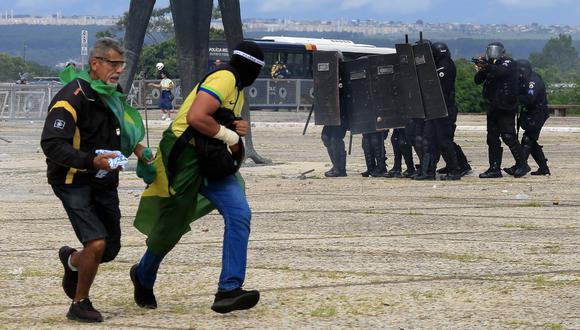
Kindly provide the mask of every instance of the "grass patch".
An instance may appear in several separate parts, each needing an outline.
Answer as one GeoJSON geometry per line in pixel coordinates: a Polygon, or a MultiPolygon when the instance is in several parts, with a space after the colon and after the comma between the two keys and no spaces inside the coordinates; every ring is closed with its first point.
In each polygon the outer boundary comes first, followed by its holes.
{"type": "Polygon", "coordinates": [[[315,317],[331,317],[336,316],[337,312],[336,307],[332,306],[320,306],[320,307],[311,312],[310,316],[315,317]]]}
{"type": "Polygon", "coordinates": [[[470,254],[461,254],[457,255],[453,254],[442,254],[441,257],[450,260],[454,260],[462,262],[468,262],[466,263],[472,262],[476,262],[482,259],[483,258],[476,255],[470,254]]]}
{"type": "Polygon", "coordinates": [[[526,230],[531,230],[540,228],[539,226],[530,224],[507,224],[503,225],[500,225],[500,227],[507,228],[518,228],[526,230]]]}
{"type": "Polygon", "coordinates": [[[50,269],[43,270],[39,269],[29,268],[25,268],[20,275],[22,278],[39,277],[49,277],[58,276],[56,272],[54,270],[50,269]]]}
{"type": "Polygon", "coordinates": [[[546,287],[547,283],[547,281],[545,277],[541,276],[536,276],[533,280],[536,289],[542,289],[546,287]]]}
{"type": "Polygon", "coordinates": [[[553,330],[563,330],[565,329],[563,325],[558,323],[546,323],[543,325],[546,329],[553,330]]]}
{"type": "Polygon", "coordinates": [[[411,298],[412,296],[415,300],[426,299],[433,300],[437,298],[442,297],[445,295],[443,290],[438,290],[434,291],[413,291],[411,294],[411,298]]]}
{"type": "Polygon", "coordinates": [[[417,211],[412,210],[408,210],[407,215],[416,216],[420,216],[425,214],[417,211]]]}
{"type": "Polygon", "coordinates": [[[548,245],[543,247],[548,253],[553,254],[557,254],[559,253],[561,248],[560,245],[548,245]]]}

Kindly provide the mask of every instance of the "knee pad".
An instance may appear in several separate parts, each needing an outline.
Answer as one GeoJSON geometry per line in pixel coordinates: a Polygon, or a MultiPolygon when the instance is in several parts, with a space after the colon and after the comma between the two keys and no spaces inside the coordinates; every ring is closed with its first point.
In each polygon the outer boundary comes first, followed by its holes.
{"type": "Polygon", "coordinates": [[[524,134],[524,136],[522,138],[522,143],[521,141],[522,146],[525,145],[530,146],[532,147],[537,145],[537,142],[528,136],[524,134]]]}
{"type": "Polygon", "coordinates": [[[501,139],[503,140],[506,145],[510,146],[516,143],[517,141],[516,137],[514,134],[508,133],[502,133],[501,135],[501,139]]]}
{"type": "Polygon", "coordinates": [[[114,243],[116,242],[107,242],[107,245],[101,259],[101,263],[106,263],[111,261],[115,259],[118,254],[120,250],[120,242],[114,243]]]}

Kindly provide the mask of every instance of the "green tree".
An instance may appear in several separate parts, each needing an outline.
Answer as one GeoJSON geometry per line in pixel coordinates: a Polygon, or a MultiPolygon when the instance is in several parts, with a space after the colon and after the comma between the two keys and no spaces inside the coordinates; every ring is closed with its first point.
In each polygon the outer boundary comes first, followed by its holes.
{"type": "Polygon", "coordinates": [[[143,70],[145,79],[157,79],[158,72],[155,66],[156,63],[161,62],[164,64],[167,71],[172,78],[178,78],[177,75],[178,72],[177,67],[176,43],[174,38],[163,41],[158,44],[146,46],[143,49],[140,59],[140,67],[139,71],[143,70]]]}
{"type": "Polygon", "coordinates": [[[30,80],[37,76],[49,77],[55,77],[58,73],[55,69],[33,62],[28,61],[25,63],[21,57],[15,57],[5,53],[0,52],[0,81],[5,82],[13,82],[19,79],[21,74],[27,73],[29,81],[30,80]]]}
{"type": "MultiPolygon", "coordinates": [[[[174,36],[174,32],[173,19],[172,21],[170,6],[163,8],[153,9],[149,23],[146,32],[146,37],[153,43],[159,43],[158,37],[160,35],[165,38],[169,37],[170,38],[174,36]]],[[[103,31],[97,32],[96,37],[115,37],[123,34],[126,28],[128,20],[129,13],[127,10],[123,15],[116,23],[115,26],[103,31]]]]}
{"type": "Polygon", "coordinates": [[[543,68],[556,67],[561,73],[578,65],[578,53],[572,42],[572,36],[560,34],[557,38],[551,38],[545,45],[541,53],[532,53],[530,56],[530,60],[533,66],[543,68]]]}

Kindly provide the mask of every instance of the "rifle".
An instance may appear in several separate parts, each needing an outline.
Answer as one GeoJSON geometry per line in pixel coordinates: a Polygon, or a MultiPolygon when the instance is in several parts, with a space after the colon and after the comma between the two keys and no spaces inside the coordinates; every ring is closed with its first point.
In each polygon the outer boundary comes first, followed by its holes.
{"type": "Polygon", "coordinates": [[[484,67],[488,65],[489,64],[485,58],[486,57],[480,56],[476,56],[478,57],[472,57],[471,60],[476,66],[480,67],[484,67]]]}

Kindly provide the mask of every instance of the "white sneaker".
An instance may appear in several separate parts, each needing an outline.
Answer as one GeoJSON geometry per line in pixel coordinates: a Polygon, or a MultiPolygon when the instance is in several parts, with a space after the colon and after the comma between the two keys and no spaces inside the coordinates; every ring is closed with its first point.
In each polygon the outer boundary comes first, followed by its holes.
{"type": "Polygon", "coordinates": [[[166,120],[168,118],[167,114],[163,113],[161,119],[162,120],[166,120]]]}
{"type": "Polygon", "coordinates": [[[168,115],[165,119],[165,121],[171,121],[171,119],[168,115]]]}

